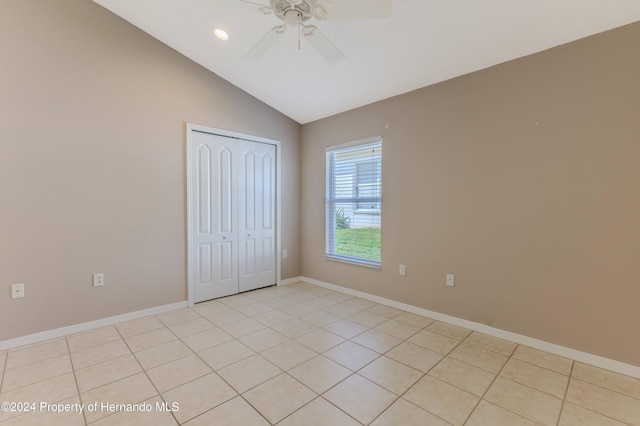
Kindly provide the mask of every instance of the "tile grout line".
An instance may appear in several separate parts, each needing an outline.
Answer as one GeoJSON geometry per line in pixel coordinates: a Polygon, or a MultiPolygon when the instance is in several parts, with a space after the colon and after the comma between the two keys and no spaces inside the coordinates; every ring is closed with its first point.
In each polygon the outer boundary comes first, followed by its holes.
{"type": "MultiPolygon", "coordinates": [[[[22,385],[14,389],[7,390],[3,393],[6,393],[17,391],[26,388],[30,386],[34,386],[45,381],[52,380],[60,377],[68,373],[61,373],[48,378],[44,379],[31,383],[27,383],[26,385],[22,385]]],[[[51,358],[46,359],[28,364],[10,369],[10,370],[15,370],[21,368],[28,367],[41,362],[45,362],[51,360],[66,357],[63,353],[62,355],[58,355],[51,358]]]]}
{"type": "MultiPolygon", "coordinates": [[[[512,382],[532,390],[557,399],[562,402],[560,411],[557,422],[559,422],[561,417],[563,407],[571,378],[571,373],[567,375],[551,369],[514,357],[514,355],[519,347],[527,347],[518,343],[503,365],[492,382],[484,393],[480,401],[484,400],[486,394],[493,384],[495,382],[511,359],[513,359],[541,369],[567,377],[567,384],[565,388],[565,395],[562,400],[556,396],[541,390],[532,387],[526,384],[505,377],[501,377],[504,379],[512,382]]],[[[533,421],[522,415],[504,407],[494,404],[489,401],[485,402],[495,405],[523,418],[533,421]]],[[[571,370],[572,372],[575,361],[568,358],[571,362],[571,370]]],[[[495,353],[499,353],[486,348],[483,348],[495,353]]],[[[477,346],[470,343],[467,343],[471,345],[477,346]]]]}
{"type": "MultiPolygon", "coordinates": [[[[156,316],[156,318],[163,326],[166,329],[176,337],[176,339],[186,345],[189,349],[196,356],[206,365],[211,369],[212,373],[214,373],[223,380],[225,380],[218,374],[217,374],[214,369],[210,366],[194,351],[187,345],[184,342],[178,335],[159,319],[156,316]]],[[[145,375],[149,381],[156,391],[159,398],[166,403],[169,404],[169,403],[158,389],[152,379],[150,378],[146,369],[140,365],[145,375]]],[[[184,385],[194,382],[194,381],[206,376],[206,375],[195,378],[173,388],[166,390],[165,393],[184,385]]],[[[177,425],[181,424],[172,409],[171,414],[177,425]]],[[[190,421],[205,413],[202,413],[194,417],[186,420],[185,423],[190,421]]],[[[216,325],[212,323],[205,318],[202,318],[206,321],[210,323],[215,326],[216,325]]],[[[181,324],[188,321],[185,321],[177,324],[181,324]]],[[[132,350],[132,353],[135,358],[135,354],[132,350]]],[[[185,357],[177,358],[179,359],[187,358],[185,357]]],[[[225,401],[218,405],[220,405],[228,401],[225,401]]],[[[196,314],[201,315],[197,311],[196,314]]],[[[218,406],[210,408],[213,409],[218,406]]],[[[157,345],[153,347],[161,346],[157,345]]],[[[164,365],[169,363],[165,363],[164,365]]],[[[207,410],[206,412],[211,410],[207,410]]]]}
{"type": "MultiPolygon", "coordinates": [[[[477,409],[481,402],[484,401],[487,394],[502,372],[508,363],[513,357],[513,355],[516,351],[519,345],[516,346],[501,367],[489,385],[483,393],[474,407],[463,423],[466,424],[470,419],[473,414],[477,409]]],[[[520,414],[501,406],[495,405],[499,407],[522,418],[530,420],[520,414]]],[[[490,401],[486,401],[487,403],[491,403],[490,401]]]]}
{"type": "MultiPolygon", "coordinates": [[[[402,398],[403,396],[419,382],[425,377],[427,376],[430,371],[434,368],[444,359],[456,348],[462,343],[462,339],[445,355],[441,354],[437,352],[431,351],[440,355],[443,355],[441,359],[435,364],[425,372],[423,372],[417,369],[399,361],[397,361],[392,358],[386,357],[392,360],[422,373],[419,379],[418,379],[410,386],[403,392],[399,396],[392,391],[372,381],[374,383],[386,390],[397,396],[392,403],[388,406],[380,413],[373,419],[371,423],[375,422],[379,417],[383,415],[386,411],[398,401],[402,399],[414,405],[412,402],[402,398]]],[[[357,370],[354,374],[363,369],[367,366],[371,364],[382,357],[389,352],[403,343],[407,342],[410,343],[408,339],[419,333],[424,330],[426,330],[431,325],[437,321],[433,320],[432,322],[421,328],[417,331],[403,340],[399,343],[383,353],[379,357],[357,370]]],[[[415,406],[422,410],[446,422],[447,421],[433,413],[421,407],[415,406]]],[[[382,324],[395,317],[391,317],[393,318],[389,318],[384,322],[380,324],[382,324]]],[[[427,350],[431,350],[418,345],[415,345],[427,350]]],[[[437,333],[435,333],[442,336],[444,335],[437,333]]],[[[375,326],[369,329],[377,327],[375,326]]],[[[385,334],[383,331],[379,331],[385,334]]],[[[444,337],[450,337],[449,335],[444,337]]],[[[395,335],[391,337],[396,337],[395,335]]],[[[370,380],[365,377],[365,379],[370,380]]],[[[358,342],[352,342],[357,343],[358,342]]],[[[401,314],[395,316],[397,316],[401,314]]]]}
{"type": "MultiPolygon", "coordinates": [[[[427,371],[422,374],[422,376],[400,395],[394,402],[394,403],[401,399],[408,402],[422,410],[445,422],[446,423],[450,423],[438,415],[430,411],[418,406],[412,402],[408,400],[403,398],[415,385],[429,375],[429,372],[435,368],[445,359],[458,347],[461,345],[464,340],[465,339],[461,340],[445,354],[442,354],[438,352],[425,348],[420,345],[415,345],[422,348],[438,354],[438,355],[442,355],[442,358],[431,367],[427,371]]],[[[428,376],[434,379],[468,393],[470,393],[453,385],[443,381],[433,376],[428,376]]],[[[433,322],[424,327],[419,331],[413,334],[415,335],[421,331],[426,330],[430,326],[438,321],[433,319],[433,322]]],[[[427,330],[433,333],[443,336],[442,334],[434,332],[435,331],[427,330]]],[[[414,343],[407,341],[413,335],[403,341],[404,342],[414,343]]],[[[384,413],[389,407],[378,416],[379,417],[384,414],[384,413]]],[[[450,338],[450,336],[444,336],[450,338]]],[[[402,363],[403,365],[407,364],[402,363]]],[[[407,367],[414,368],[409,366],[407,367]]]]}
{"type": "Polygon", "coordinates": [[[319,399],[321,399],[325,401],[330,404],[341,412],[348,416],[348,417],[352,419],[357,423],[361,425],[362,425],[362,423],[346,412],[339,407],[338,407],[330,401],[323,397],[322,396],[321,394],[317,394],[316,398],[315,398],[296,410],[295,411],[279,421],[278,423],[279,423],[290,417],[305,407],[309,405],[313,402],[319,399]]]}
{"type": "Polygon", "coordinates": [[[13,352],[27,350],[38,347],[51,344],[57,342],[61,342],[66,339],[66,336],[61,336],[55,338],[30,344],[6,349],[5,361],[4,370],[5,372],[17,369],[26,367],[52,358],[64,356],[64,353],[54,356],[32,361],[10,368],[7,367],[8,360],[10,352],[13,352]]]}
{"type": "MultiPolygon", "coordinates": [[[[629,424],[624,421],[610,416],[609,414],[605,414],[584,406],[569,402],[568,403],[575,406],[595,414],[625,425],[634,426],[629,424]]],[[[606,388],[596,384],[574,377],[569,377],[569,383],[574,380],[588,384],[599,388],[608,391],[615,393],[618,395],[630,398],[636,400],[640,401],[640,399],[629,395],[624,393],[618,392],[614,390],[606,388]]],[[[563,409],[565,404],[563,403],[563,409]]]]}
{"type": "MultiPolygon", "coordinates": [[[[462,391],[478,397],[476,395],[472,394],[467,390],[461,388],[455,385],[439,379],[439,378],[429,375],[429,372],[438,366],[442,361],[450,356],[453,351],[463,343],[501,355],[505,355],[505,354],[476,344],[465,342],[474,332],[472,331],[463,339],[458,341],[458,344],[446,353],[448,354],[443,354],[433,351],[431,351],[437,353],[443,357],[435,364],[417,381],[408,389],[403,393],[401,397],[405,394],[419,381],[428,375],[432,378],[462,391]]],[[[483,401],[486,394],[490,388],[497,379],[504,368],[512,358],[518,346],[521,346],[516,343],[516,347],[511,352],[507,359],[497,373],[492,372],[468,363],[464,361],[453,358],[455,360],[469,366],[474,367],[487,372],[495,376],[492,381],[479,399],[478,402],[465,421],[466,424],[470,417],[477,408],[481,401],[483,401]]],[[[433,323],[429,324],[420,330],[426,330],[439,335],[457,340],[459,340],[451,336],[445,335],[432,330],[428,330],[430,325],[438,321],[434,319],[433,323]]],[[[503,407],[500,407],[522,418],[526,419],[527,418],[503,407]]],[[[517,382],[515,382],[530,389],[547,394],[546,393],[517,382]]],[[[537,367],[547,369],[545,370],[554,371],[543,367],[537,366],[537,367]]],[[[424,410],[433,415],[436,415],[426,410],[424,410]]],[[[406,343],[410,337],[404,340],[406,343]]],[[[414,335],[420,332],[418,330],[414,335]]],[[[536,366],[535,364],[526,363],[536,366]]],[[[441,418],[437,414],[436,417],[441,418]]],[[[413,368],[413,367],[407,365],[408,367],[413,368]]],[[[425,348],[423,348],[429,350],[431,349],[425,348]]],[[[489,403],[491,402],[487,401],[485,402],[489,403]]],[[[416,345],[421,347],[420,345],[416,345]]],[[[401,363],[405,365],[407,364],[401,363]]]]}
{"type": "MultiPolygon", "coordinates": [[[[522,363],[545,370],[552,373],[558,374],[562,376],[567,377],[567,384],[565,387],[565,397],[571,377],[572,376],[538,365],[528,361],[517,358],[512,358],[515,360],[522,363]]],[[[561,398],[557,396],[547,392],[543,390],[537,389],[527,384],[505,377],[504,379],[518,384],[525,387],[552,397],[561,400],[564,404],[564,396],[561,398]]],[[[570,360],[572,361],[571,371],[573,368],[574,360],[570,360]]]]}
{"type": "MultiPolygon", "coordinates": [[[[357,371],[353,371],[348,368],[344,365],[343,367],[350,371],[350,374],[327,389],[321,394],[310,388],[305,384],[301,382],[296,377],[289,374],[288,370],[284,370],[283,373],[284,374],[296,381],[306,388],[311,390],[316,396],[316,397],[307,403],[297,409],[284,418],[278,421],[279,422],[294,414],[296,412],[302,409],[308,405],[312,402],[321,397],[325,402],[326,401],[351,418],[353,418],[356,422],[361,423],[347,413],[339,407],[335,406],[332,402],[321,396],[334,388],[348,379],[354,375],[360,370],[376,360],[372,360],[372,361],[363,366],[357,371]]],[[[344,337],[334,333],[330,330],[325,329],[324,326],[343,320],[348,319],[349,316],[346,317],[341,317],[335,320],[321,326],[317,326],[313,324],[316,328],[316,330],[311,331],[308,333],[303,333],[301,336],[308,334],[317,330],[323,330],[330,333],[345,339],[344,341],[327,349],[323,352],[319,352],[312,348],[308,348],[317,353],[312,359],[320,356],[332,362],[336,362],[329,358],[324,355],[325,352],[330,350],[341,344],[346,342],[350,342],[357,344],[356,342],[352,342],[353,338],[370,330],[374,328],[361,324],[368,328],[362,332],[357,334],[357,335],[350,338],[344,338],[344,337]]],[[[325,311],[322,309],[315,309],[315,311],[320,311],[331,314],[330,312],[325,311]]],[[[298,315],[293,318],[298,320],[303,321],[298,315]]],[[[365,309],[352,313],[351,315],[364,311],[365,309]]],[[[321,296],[317,296],[310,299],[304,299],[309,300],[316,298],[323,297],[321,296]]],[[[340,303],[346,303],[344,302],[339,302],[330,306],[334,306],[340,303]]],[[[384,354],[380,354],[376,359],[379,359],[384,354]]],[[[391,318],[387,318],[384,322],[388,321],[391,318]]],[[[297,341],[294,339],[289,339],[292,341],[297,341]]],[[[307,361],[303,361],[302,363],[298,364],[299,365],[307,361]]],[[[295,302],[298,303],[305,303],[304,302],[295,302]]],[[[275,308],[281,312],[280,309],[275,308]]],[[[388,408],[387,406],[383,412],[388,408]]],[[[337,363],[335,364],[342,365],[337,363]]],[[[364,378],[367,380],[369,379],[364,378]]],[[[268,327],[271,328],[273,327],[268,327]]],[[[361,346],[363,345],[358,345],[361,346]]],[[[389,349],[390,350],[393,348],[389,349]]]]}
{"type": "MultiPolygon", "coordinates": [[[[246,398],[244,398],[243,394],[239,394],[238,397],[240,398],[246,403],[264,419],[268,424],[272,424],[260,410],[258,410],[258,408],[253,406],[246,398]]],[[[207,411],[208,412],[216,408],[217,407],[214,407],[207,411]]]]}
{"type": "Polygon", "coordinates": [[[558,426],[562,417],[563,412],[567,402],[566,400],[571,382],[572,377],[574,368],[575,366],[575,361],[572,360],[571,366],[566,386],[565,387],[564,394],[562,399],[562,403],[559,415],[556,424],[556,426],[558,426]]]}
{"type": "Polygon", "coordinates": [[[0,394],[2,394],[3,387],[4,383],[5,376],[7,363],[8,360],[9,350],[7,350],[4,355],[4,360],[2,372],[2,376],[0,378],[0,394]]]}
{"type": "MultiPolygon", "coordinates": [[[[72,355],[71,357],[71,352],[67,336],[65,336],[65,344],[66,344],[70,362],[73,376],[74,378],[74,382],[78,399],[81,404],[83,404],[83,400],[82,400],[76,375],[76,371],[74,367],[73,360],[72,355]]],[[[87,425],[88,421],[86,415],[86,411],[83,410],[82,417],[83,415],[84,424],[87,425]]]]}
{"type": "MultiPolygon", "coordinates": [[[[129,350],[131,355],[132,355],[138,364],[145,376],[156,392],[157,396],[163,401],[166,402],[149,376],[146,369],[141,365],[139,361],[134,352],[120,331],[117,327],[117,323],[114,327],[116,331],[122,340],[129,350]]],[[[166,328],[170,332],[175,335],[167,326],[154,315],[148,317],[152,317],[160,322],[164,328],[166,328]]],[[[180,424],[172,410],[170,413],[178,425],[180,424]]],[[[111,417],[109,416],[113,415],[117,413],[113,413],[103,418],[111,417]]],[[[140,373],[136,373],[127,377],[131,377],[140,373]]],[[[136,335],[146,334],[144,333],[140,333],[136,335]]],[[[144,402],[144,399],[143,401],[136,402],[139,403],[144,402]]],[[[130,337],[137,336],[135,335],[129,336],[130,337]]],[[[147,316],[142,318],[148,318],[147,316]]],[[[155,346],[160,346],[159,344],[155,346]]]]}
{"type": "MultiPolygon", "coordinates": [[[[401,399],[403,399],[403,397],[409,390],[413,388],[413,386],[425,377],[428,373],[423,373],[421,377],[417,380],[407,389],[400,395],[398,395],[380,385],[378,385],[382,387],[390,392],[396,396],[392,403],[388,406],[375,417],[370,423],[370,424],[374,422],[379,418],[392,406],[401,399]]],[[[433,415],[439,419],[440,417],[426,410],[421,407],[417,407],[433,415]]],[[[404,400],[410,403],[412,401],[404,400]]],[[[376,382],[371,382],[374,383],[376,382]]]]}
{"type": "MultiPolygon", "coordinates": [[[[272,424],[260,410],[256,407],[251,404],[244,396],[245,393],[250,391],[280,375],[285,374],[292,379],[299,383],[317,396],[313,399],[278,421],[278,423],[282,421],[296,412],[300,410],[315,400],[320,397],[320,395],[293,376],[288,373],[288,370],[284,370],[272,363],[267,359],[262,356],[261,353],[253,351],[253,349],[249,348],[257,355],[264,359],[268,362],[273,365],[281,371],[279,374],[256,385],[242,393],[238,392],[238,396],[239,396],[250,406],[264,418],[267,423],[272,424]]],[[[259,322],[267,328],[275,332],[279,331],[273,329],[273,327],[266,324],[259,322]]],[[[316,353],[316,355],[310,359],[312,359],[321,354],[311,348],[307,348],[309,349],[316,353]]],[[[288,341],[296,342],[296,340],[289,337],[290,336],[286,336],[288,341]]],[[[278,308],[274,308],[269,312],[276,311],[283,312],[278,308]]],[[[234,336],[232,336],[235,340],[243,344],[239,339],[234,336]]],[[[303,361],[295,366],[291,367],[291,369],[305,362],[307,362],[303,361]]],[[[297,316],[293,316],[293,319],[300,319],[297,316]]],[[[255,316],[249,316],[248,318],[254,319],[255,316]]],[[[237,364],[237,362],[243,361],[241,360],[229,365],[237,364]]],[[[235,388],[229,384],[230,387],[235,390],[235,388]]],[[[271,349],[272,348],[268,348],[264,351],[271,349]]],[[[224,377],[220,376],[225,381],[224,377]]],[[[282,344],[286,342],[280,343],[282,344]]]]}
{"type": "MultiPolygon", "coordinates": [[[[199,359],[212,371],[206,375],[215,374],[219,378],[237,394],[237,395],[213,407],[212,407],[205,411],[199,414],[194,417],[187,420],[185,422],[189,422],[211,411],[232,400],[237,397],[240,397],[251,406],[251,405],[247,400],[243,398],[241,393],[236,390],[232,385],[211,366],[201,357],[199,353],[191,348],[178,336],[163,323],[163,327],[164,326],[177,337],[177,339],[187,346],[193,353],[199,359]]],[[[166,391],[164,392],[169,392],[169,391],[185,385],[199,379],[206,376],[200,376],[180,385],[166,391]]],[[[225,331],[211,321],[201,315],[197,311],[196,314],[200,315],[203,319],[211,324],[216,328],[220,329],[224,332],[225,331]]],[[[161,394],[155,386],[152,380],[147,376],[158,393],[159,397],[164,401],[168,403],[161,394]]],[[[268,423],[270,423],[264,416],[262,413],[252,406],[268,423]]],[[[233,340],[237,341],[242,344],[235,336],[229,335],[233,340]]],[[[230,366],[242,361],[243,360],[239,360],[235,362],[224,367],[223,368],[230,366]]],[[[234,308],[225,304],[223,305],[231,309],[236,311],[238,310],[234,308]]],[[[178,425],[180,425],[180,423],[173,413],[172,414],[178,425]]],[[[260,354],[252,350],[254,349],[249,348],[256,355],[260,354]]],[[[215,345],[211,348],[214,348],[220,345],[215,345]]],[[[232,321],[232,323],[238,321],[232,321]]],[[[206,349],[203,350],[212,349],[210,348],[206,349]]],[[[178,359],[186,358],[182,357],[178,359]]],[[[146,375],[146,370],[144,370],[144,371],[146,375]]],[[[173,362],[172,360],[168,363],[173,362]]],[[[188,335],[184,337],[189,337],[188,335]]],[[[264,359],[268,362],[270,361],[264,359]]],[[[162,365],[169,364],[166,363],[162,365]]],[[[187,322],[185,321],[180,323],[187,322]]],[[[256,385],[255,387],[260,385],[256,385]]],[[[239,321],[243,320],[238,320],[239,321]]]]}
{"type": "MultiPolygon", "coordinates": [[[[344,378],[322,393],[319,393],[312,389],[308,386],[295,377],[288,373],[288,371],[284,371],[284,374],[287,374],[288,376],[308,389],[317,396],[313,399],[285,417],[288,417],[292,415],[303,408],[308,405],[315,400],[322,397],[326,401],[335,406],[332,402],[321,396],[339,384],[343,382],[353,375],[355,372],[344,378]]],[[[317,356],[322,356],[322,354],[316,352],[317,356]]],[[[336,406],[340,411],[344,412],[343,410],[336,406]]],[[[278,420],[278,423],[285,419],[278,420]]],[[[345,412],[348,416],[354,418],[351,416],[345,412]]]]}
{"type": "MultiPolygon", "coordinates": [[[[453,359],[469,366],[471,366],[492,374],[496,374],[496,378],[497,378],[509,361],[513,359],[531,366],[545,370],[549,372],[561,375],[571,379],[571,376],[531,362],[514,357],[513,356],[515,353],[517,348],[521,346],[526,347],[525,345],[516,344],[516,347],[508,357],[503,366],[502,366],[497,374],[483,368],[475,366],[457,358],[453,358],[453,359]]],[[[535,388],[523,383],[513,380],[509,378],[503,377],[504,379],[520,385],[532,390],[539,392],[557,399],[561,399],[559,397],[542,390],[535,388]]],[[[506,354],[475,344],[466,342],[466,338],[460,343],[463,343],[492,352],[492,353],[506,356],[506,354]]],[[[574,361],[568,358],[565,359],[572,361],[572,370],[574,361]]],[[[451,385],[459,389],[464,390],[454,385],[451,385]]],[[[447,358],[453,350],[446,356],[447,358]]]]}
{"type": "MultiPolygon", "coordinates": [[[[45,381],[53,380],[63,376],[69,373],[62,373],[46,379],[45,379],[32,383],[15,388],[4,392],[5,394],[10,392],[19,391],[30,386],[34,386],[45,381]]],[[[52,359],[62,358],[66,354],[56,355],[56,356],[38,361],[33,362],[13,368],[12,370],[20,368],[32,366],[32,365],[52,359]]],[[[74,383],[75,381],[75,373],[74,373],[69,350],[68,345],[66,341],[66,337],[64,337],[67,350],[66,356],[68,356],[72,371],[71,371],[74,375],[74,383]]],[[[3,376],[3,383],[6,376],[6,361],[8,361],[9,350],[7,350],[6,354],[5,363],[3,376]]],[[[23,411],[22,413],[15,416],[9,417],[6,421],[12,418],[16,418],[28,415],[29,411],[23,411]]],[[[61,401],[65,399],[60,399],[51,403],[56,403],[61,401]]],[[[61,340],[62,342],[62,338],[58,338],[54,340],[61,340]]],[[[38,344],[34,345],[27,345],[30,346],[38,346],[38,344]]],[[[78,390],[76,382],[76,391],[78,390]]],[[[77,393],[78,399],[79,397],[79,393],[77,393]]],[[[1,421],[4,422],[5,420],[1,421]]]]}
{"type": "MultiPolygon", "coordinates": [[[[381,416],[393,405],[405,395],[412,387],[426,376],[427,376],[429,371],[433,369],[457,347],[462,343],[461,339],[454,347],[426,372],[423,372],[402,362],[393,359],[393,358],[386,357],[393,361],[420,372],[422,375],[407,389],[403,393],[399,395],[379,384],[365,377],[358,374],[358,372],[362,370],[376,361],[383,357],[393,349],[406,342],[410,343],[409,339],[422,331],[429,329],[427,328],[438,321],[428,318],[433,321],[423,327],[418,327],[419,329],[406,338],[403,339],[381,330],[377,330],[377,327],[401,315],[402,312],[392,317],[385,317],[384,321],[371,327],[364,324],[361,324],[369,328],[358,335],[346,340],[352,343],[363,347],[370,350],[372,349],[353,341],[352,339],[371,330],[375,330],[389,336],[400,339],[400,342],[382,353],[380,353],[374,350],[373,351],[379,354],[379,356],[362,366],[357,370],[352,372],[348,377],[337,383],[325,392],[325,393],[353,375],[357,374],[364,379],[368,380],[395,395],[397,397],[388,406],[373,419],[370,423],[374,422],[381,416]]],[[[365,312],[376,305],[373,305],[351,315],[354,315],[361,312],[365,312]]],[[[452,337],[431,330],[427,330],[431,332],[445,337],[452,338],[452,337]]],[[[417,407],[440,419],[442,418],[420,407],[417,407]]],[[[399,320],[395,320],[404,324],[413,325],[399,320]]],[[[427,350],[430,350],[419,345],[415,345],[427,350]]],[[[406,401],[414,405],[411,401],[406,401]]],[[[347,319],[351,316],[344,318],[347,319]]],[[[436,353],[438,352],[432,351],[432,352],[436,353]]],[[[454,338],[453,338],[455,340],[459,340],[454,338]]]]}
{"type": "MultiPolygon", "coordinates": [[[[292,378],[304,386],[308,388],[318,396],[312,400],[295,411],[297,411],[303,408],[315,400],[321,398],[327,402],[332,405],[345,414],[356,421],[357,423],[362,424],[359,420],[355,419],[352,415],[348,413],[323,396],[325,394],[350,378],[355,375],[357,375],[362,378],[371,382],[381,387],[386,390],[387,389],[372,381],[358,374],[358,372],[378,359],[384,355],[374,351],[379,354],[379,356],[355,371],[335,361],[324,355],[324,353],[338,346],[343,343],[347,342],[351,342],[351,340],[346,340],[343,342],[330,348],[323,352],[316,352],[316,357],[320,356],[345,368],[350,371],[350,374],[333,385],[321,393],[317,393],[317,392],[310,388],[295,377],[290,374],[286,371],[284,372],[292,378]]],[[[397,401],[397,397],[389,406],[385,408],[381,414],[397,401]]],[[[377,416],[369,423],[373,423],[378,416],[377,416]]],[[[357,344],[355,341],[351,343],[357,344]]]]}
{"type": "MultiPolygon", "coordinates": [[[[445,354],[440,353],[416,344],[418,346],[422,348],[443,356],[441,359],[425,372],[422,375],[422,376],[400,395],[396,401],[401,398],[420,381],[427,376],[433,379],[453,387],[467,393],[472,394],[468,391],[452,384],[441,380],[438,378],[428,374],[435,368],[466,340],[473,332],[470,333],[462,339],[460,339],[450,336],[429,328],[432,325],[440,322],[429,317],[433,321],[402,341],[414,344],[416,343],[409,342],[409,339],[421,331],[425,330],[438,335],[459,341],[455,346],[454,346],[445,354]]],[[[421,407],[415,406],[448,423],[445,419],[421,407]]],[[[414,369],[416,369],[399,361],[395,361],[414,369]]],[[[467,365],[471,365],[463,361],[458,361],[467,365]]],[[[487,371],[478,367],[472,366],[484,371],[487,371]]],[[[414,405],[410,400],[404,400],[414,405]]],[[[474,407],[470,414],[471,415],[475,409],[474,407]]],[[[478,404],[482,399],[480,397],[478,404]]],[[[389,352],[388,350],[385,354],[389,352]]],[[[384,412],[380,414],[381,416],[384,412]]]]}
{"type": "MultiPolygon", "coordinates": [[[[570,379],[576,380],[599,388],[603,390],[611,392],[616,394],[622,396],[636,400],[640,402],[640,397],[636,397],[622,391],[620,391],[606,387],[596,383],[591,382],[591,381],[570,376],[570,379]]],[[[608,372],[610,370],[603,370],[608,372]]],[[[594,368],[598,368],[600,367],[596,367],[594,368]]],[[[626,376],[624,377],[628,377],[630,376],[626,376]]],[[[637,380],[639,379],[634,379],[637,380]]]]}
{"type": "MultiPolygon", "coordinates": [[[[238,397],[239,397],[246,403],[251,407],[255,410],[254,411],[258,413],[268,424],[272,424],[266,417],[258,408],[254,406],[244,397],[244,393],[240,393],[236,391],[238,393],[238,397]]],[[[226,383],[233,389],[235,390],[235,388],[233,388],[233,386],[226,381],[226,379],[218,374],[221,378],[226,383]]],[[[239,339],[234,336],[230,335],[234,340],[239,342],[245,346],[244,343],[240,342],[239,339]]],[[[252,389],[266,382],[266,381],[261,383],[246,391],[244,392],[247,392],[252,389]]],[[[263,323],[259,321],[258,322],[268,328],[272,328],[266,324],[263,323]]],[[[259,355],[260,354],[256,352],[252,350],[254,349],[248,348],[251,350],[257,354],[255,355],[259,355]]],[[[229,365],[233,365],[241,361],[241,360],[231,364],[229,365]]],[[[207,410],[207,412],[212,410],[216,407],[214,407],[209,410],[207,410]]],[[[256,321],[253,316],[251,317],[247,317],[253,319],[256,321]]],[[[275,308],[273,308],[273,310],[278,310],[279,312],[279,309],[275,308]]],[[[268,379],[267,381],[270,380],[272,379],[268,379]]],[[[278,368],[280,367],[275,366],[278,368]]],[[[268,306],[272,307],[269,305],[268,305],[268,306]]],[[[223,367],[224,368],[227,366],[223,367]]]]}
{"type": "MultiPolygon", "coordinates": [[[[159,390],[155,384],[149,376],[147,370],[142,366],[135,353],[129,345],[126,340],[122,335],[120,331],[116,326],[117,324],[113,326],[115,327],[122,340],[129,350],[131,354],[134,358],[140,367],[145,376],[156,392],[158,398],[159,398],[166,403],[168,403],[164,398],[159,390]]],[[[163,322],[155,315],[150,315],[152,316],[142,318],[147,318],[152,317],[161,323],[163,328],[167,330],[176,337],[176,339],[183,343],[182,339],[178,336],[163,322]]],[[[160,328],[130,336],[128,337],[133,337],[162,329],[160,328]]],[[[165,391],[167,392],[178,387],[192,382],[199,378],[196,378],[176,387],[165,391]]],[[[170,412],[172,417],[178,425],[180,424],[173,411],[170,412]]],[[[144,350],[155,348],[160,346],[165,343],[163,343],[143,349],[144,350]]],[[[187,346],[193,354],[197,355],[191,348],[187,346]]],[[[187,355],[176,360],[182,359],[191,355],[187,355]]],[[[165,365],[174,361],[170,361],[170,362],[162,364],[160,365],[165,365]]],[[[188,320],[179,323],[187,322],[188,320]]],[[[191,419],[186,420],[190,421],[191,419]]],[[[134,374],[140,374],[136,373],[134,374]]]]}

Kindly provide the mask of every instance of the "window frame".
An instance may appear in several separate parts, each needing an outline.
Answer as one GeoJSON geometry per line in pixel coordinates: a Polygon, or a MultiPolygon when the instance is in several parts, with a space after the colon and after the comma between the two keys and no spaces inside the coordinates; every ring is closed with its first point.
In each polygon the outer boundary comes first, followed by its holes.
{"type": "Polygon", "coordinates": [[[382,242],[380,237],[380,259],[373,259],[365,257],[340,254],[336,253],[336,221],[338,205],[352,203],[352,214],[360,216],[369,215],[377,217],[377,223],[381,233],[382,225],[381,221],[382,209],[382,171],[383,141],[381,136],[367,139],[326,147],[325,182],[325,256],[327,260],[335,260],[380,269],[382,261],[382,242]],[[337,196],[335,191],[338,179],[336,175],[335,154],[370,148],[380,151],[370,158],[353,159],[353,170],[351,178],[352,191],[351,196],[337,196]],[[374,174],[377,182],[367,183],[371,185],[378,185],[378,196],[359,197],[358,190],[358,163],[366,163],[375,161],[374,174]],[[358,208],[364,203],[376,204],[380,208],[372,209],[358,208]]]}

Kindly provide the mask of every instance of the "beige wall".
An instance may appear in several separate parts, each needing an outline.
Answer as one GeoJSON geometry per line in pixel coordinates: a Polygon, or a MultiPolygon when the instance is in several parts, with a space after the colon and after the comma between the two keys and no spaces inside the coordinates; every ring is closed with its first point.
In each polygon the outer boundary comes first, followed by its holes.
{"type": "Polygon", "coordinates": [[[640,59],[637,42],[640,38],[639,23],[302,126],[302,275],[640,366],[640,343],[637,330],[640,321],[640,59]],[[377,270],[324,260],[324,146],[379,135],[383,135],[383,200],[382,268],[377,270]],[[445,285],[445,273],[455,273],[457,286],[448,289],[445,285]],[[398,264],[406,264],[407,276],[398,276],[398,264]]]}
{"type": "Polygon", "coordinates": [[[282,262],[282,278],[299,276],[299,203],[300,125],[199,66],[89,0],[1,0],[0,11],[0,340],[170,303],[186,300],[186,196],[185,123],[190,122],[274,139],[282,141],[283,213],[283,248],[287,248],[290,256],[282,262]],[[26,298],[9,300],[9,283],[25,282],[26,298]],[[102,288],[91,288],[91,273],[104,271],[107,284],[102,288]]]}

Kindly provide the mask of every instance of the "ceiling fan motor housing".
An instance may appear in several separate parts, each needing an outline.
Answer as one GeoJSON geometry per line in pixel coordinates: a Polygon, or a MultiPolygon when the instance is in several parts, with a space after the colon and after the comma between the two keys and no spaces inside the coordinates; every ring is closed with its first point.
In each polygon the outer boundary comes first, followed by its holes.
{"type": "Polygon", "coordinates": [[[316,0],[270,0],[271,8],[274,14],[279,18],[284,21],[287,13],[293,11],[298,12],[303,22],[306,21],[312,17],[317,4],[316,0]]]}

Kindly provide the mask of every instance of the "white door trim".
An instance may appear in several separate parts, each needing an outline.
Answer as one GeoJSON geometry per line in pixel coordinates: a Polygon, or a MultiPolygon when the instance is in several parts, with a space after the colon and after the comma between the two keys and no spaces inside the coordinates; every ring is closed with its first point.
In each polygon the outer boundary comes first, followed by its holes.
{"type": "Polygon", "coordinates": [[[193,225],[191,220],[192,214],[192,189],[191,176],[193,169],[192,159],[190,154],[193,146],[193,142],[192,135],[194,131],[253,142],[259,142],[274,145],[276,150],[276,284],[280,284],[281,278],[281,163],[281,145],[279,141],[251,135],[189,123],[186,123],[186,186],[187,194],[186,201],[187,207],[186,211],[187,217],[187,277],[188,305],[192,307],[194,303],[193,296],[193,279],[195,272],[193,269],[195,263],[193,258],[194,254],[191,249],[193,225]]]}

